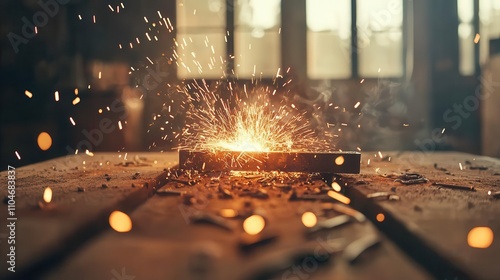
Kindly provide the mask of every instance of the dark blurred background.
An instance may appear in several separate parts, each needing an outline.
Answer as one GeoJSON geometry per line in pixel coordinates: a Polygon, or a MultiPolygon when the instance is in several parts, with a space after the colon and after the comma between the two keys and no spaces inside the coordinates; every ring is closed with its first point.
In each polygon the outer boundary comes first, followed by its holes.
{"type": "Polygon", "coordinates": [[[279,67],[284,81],[291,77],[293,81],[289,86],[296,102],[318,119],[343,128],[337,148],[372,150],[455,150],[500,157],[500,115],[496,107],[500,104],[500,0],[341,0],[337,1],[319,0],[172,0],[124,1],[70,0],[4,0],[0,2],[1,126],[1,164],[23,165],[79,151],[129,151],[170,150],[178,141],[168,133],[182,129],[183,113],[174,86],[191,79],[217,81],[223,71],[242,84],[259,77],[264,84],[273,80],[279,67]],[[52,141],[49,150],[41,150],[48,140],[38,135],[47,131],[52,141]],[[158,118],[178,116],[165,125],[158,125],[158,118]],[[216,61],[218,57],[227,59],[230,63],[216,61]],[[319,109],[311,104],[325,105],[319,109]]]}

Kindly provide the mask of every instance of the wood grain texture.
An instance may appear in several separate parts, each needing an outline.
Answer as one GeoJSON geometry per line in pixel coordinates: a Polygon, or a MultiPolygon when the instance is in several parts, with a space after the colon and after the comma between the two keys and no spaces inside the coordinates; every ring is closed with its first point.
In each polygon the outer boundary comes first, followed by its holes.
{"type": "MultiPolygon", "coordinates": [[[[116,153],[100,154],[86,158],[85,169],[82,163],[66,164],[63,158],[17,169],[18,269],[35,264],[47,266],[48,274],[38,275],[47,279],[131,279],[124,276],[134,276],[138,279],[247,279],[262,267],[262,262],[274,263],[266,260],[285,258],[298,250],[313,250],[322,246],[324,239],[342,248],[360,237],[378,233],[382,240],[381,246],[368,251],[361,263],[352,266],[342,259],[341,253],[333,255],[331,262],[313,269],[304,275],[311,279],[330,277],[345,279],[430,279],[430,274],[439,279],[497,279],[500,272],[497,262],[500,251],[498,235],[487,249],[470,248],[467,243],[467,236],[472,227],[487,226],[497,235],[500,231],[500,201],[488,196],[488,191],[500,191],[500,160],[460,153],[384,152],[384,158],[375,153],[362,153],[361,174],[337,177],[344,191],[352,200],[352,205],[364,212],[384,234],[380,233],[371,223],[360,224],[355,222],[308,238],[299,216],[306,211],[313,211],[321,220],[340,215],[327,207],[332,202],[327,199],[289,201],[290,195],[316,197],[321,195],[327,186],[317,178],[302,178],[293,183],[276,181],[262,185],[258,173],[242,180],[237,174],[213,180],[223,173],[213,173],[191,185],[189,180],[172,181],[163,187],[185,195],[165,196],[153,195],[153,188],[140,188],[145,184],[154,185],[164,168],[171,166],[177,161],[177,153],[143,153],[141,160],[129,154],[127,164],[116,153]],[[249,253],[239,250],[239,240],[242,233],[242,217],[227,221],[234,231],[228,231],[209,224],[189,224],[189,217],[195,210],[215,215],[223,208],[230,208],[245,212],[248,207],[264,216],[267,222],[266,232],[279,236],[276,240],[249,253]],[[106,217],[112,209],[124,209],[131,217],[134,225],[131,232],[121,234],[108,229],[106,217]],[[55,210],[40,210],[37,205],[46,186],[53,188],[55,210]],[[404,185],[396,180],[404,172],[420,174],[429,180],[425,184],[404,185]],[[53,263],[40,262],[55,249],[61,250],[61,241],[66,245],[76,241],[78,246],[62,252],[53,263]],[[434,182],[473,187],[475,192],[443,188],[433,185],[434,182]],[[377,191],[398,196],[399,200],[385,200],[384,195],[375,199],[366,198],[377,191]],[[382,213],[386,216],[384,222],[377,222],[376,215],[382,213]],[[79,186],[85,188],[85,192],[77,192],[79,186]]],[[[275,275],[274,279],[302,279],[295,271],[285,270],[275,275]]],[[[6,220],[6,207],[3,203],[0,218],[6,220]]],[[[299,266],[304,273],[305,266],[299,266]]],[[[2,251],[6,250],[2,241],[2,251]]]]}
{"type": "MultiPolygon", "coordinates": [[[[16,215],[18,219],[16,226],[16,276],[21,278],[39,270],[48,269],[74,250],[100,232],[103,226],[107,226],[107,217],[112,209],[132,209],[144,201],[151,195],[154,181],[164,168],[176,164],[176,157],[162,154],[150,154],[146,156],[139,154],[128,154],[126,159],[124,153],[103,153],[92,156],[75,156],[60,158],[16,169],[16,215]],[[49,207],[40,208],[43,192],[46,187],[53,189],[53,199],[49,207]]],[[[7,213],[7,204],[2,204],[0,218],[5,221],[7,213]]],[[[0,245],[2,253],[7,251],[7,243],[3,241],[0,245]]],[[[6,264],[6,255],[2,254],[0,258],[2,264],[6,264]]],[[[2,269],[1,274],[7,276],[6,270],[2,269]]],[[[2,171],[2,179],[6,177],[2,171]]],[[[6,195],[6,190],[1,191],[6,195]]]]}
{"type": "Polygon", "coordinates": [[[497,263],[500,255],[500,243],[498,239],[500,235],[500,200],[488,196],[488,191],[500,191],[500,161],[493,158],[454,152],[425,153],[421,152],[407,153],[384,153],[386,159],[391,156],[391,161],[381,161],[379,157],[375,158],[373,153],[368,166],[369,155],[364,157],[361,176],[352,177],[357,183],[348,192],[357,207],[367,213],[373,221],[377,213],[382,212],[388,217],[385,222],[378,225],[408,251],[415,254],[427,268],[441,279],[498,279],[500,268],[497,263]],[[467,238],[469,231],[476,227],[489,227],[495,235],[492,245],[485,249],[472,248],[468,245],[467,238]],[[395,181],[396,176],[407,171],[418,173],[430,180],[427,184],[405,185],[395,181]],[[377,192],[387,192],[401,197],[401,201],[369,200],[365,196],[377,192]],[[443,188],[431,184],[437,182],[476,188],[474,192],[443,188]],[[445,259],[448,264],[439,263],[438,258],[445,259]],[[432,251],[427,251],[424,247],[428,247],[432,251]]]}

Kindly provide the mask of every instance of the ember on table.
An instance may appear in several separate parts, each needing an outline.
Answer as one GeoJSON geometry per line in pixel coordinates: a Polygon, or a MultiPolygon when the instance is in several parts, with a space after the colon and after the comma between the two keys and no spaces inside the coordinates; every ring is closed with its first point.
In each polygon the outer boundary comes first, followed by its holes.
{"type": "Polygon", "coordinates": [[[360,153],[354,152],[337,152],[325,153],[303,152],[275,152],[231,151],[217,151],[213,152],[207,151],[179,150],[179,167],[182,169],[190,169],[208,171],[227,171],[231,170],[244,171],[273,171],[296,172],[340,173],[347,173],[356,174],[360,172],[360,165],[361,157],[360,153]]]}

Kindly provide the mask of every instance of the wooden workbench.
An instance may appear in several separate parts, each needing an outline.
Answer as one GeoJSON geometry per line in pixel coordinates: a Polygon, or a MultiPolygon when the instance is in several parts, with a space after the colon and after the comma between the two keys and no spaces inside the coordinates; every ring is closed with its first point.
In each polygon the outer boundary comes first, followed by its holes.
{"type": "MultiPolygon", "coordinates": [[[[371,222],[354,221],[341,227],[309,234],[301,222],[301,214],[310,210],[322,220],[341,215],[330,208],[334,200],[319,199],[326,186],[317,176],[287,177],[279,176],[263,185],[258,174],[248,177],[224,174],[201,175],[194,185],[166,180],[168,169],[176,165],[177,153],[99,153],[92,156],[65,157],[16,169],[16,273],[7,271],[8,233],[4,226],[0,231],[0,278],[29,279],[257,279],[267,266],[274,270],[278,265],[277,260],[284,260],[298,251],[314,252],[327,250],[330,254],[330,260],[323,264],[310,257],[298,261],[295,265],[265,276],[277,279],[500,279],[500,243],[497,235],[488,249],[471,248],[467,241],[468,232],[475,227],[488,227],[496,234],[500,234],[500,201],[488,195],[488,191],[499,191],[500,160],[460,153],[409,153],[385,152],[382,159],[377,153],[363,153],[361,174],[334,178],[344,187],[342,191],[352,200],[350,205],[364,213],[371,222]],[[243,250],[240,243],[243,237],[242,218],[227,219],[228,230],[209,224],[194,224],[189,217],[198,211],[215,216],[223,208],[259,213],[267,220],[263,235],[276,237],[270,242],[243,250]],[[378,236],[381,244],[366,251],[358,261],[351,263],[346,260],[346,246],[366,236],[378,236]],[[108,223],[109,214],[115,210],[123,211],[131,217],[134,226],[130,232],[120,233],[112,230],[108,223]],[[427,183],[408,185],[396,181],[405,172],[421,174],[428,179],[427,183]],[[475,187],[475,192],[443,188],[431,184],[435,182],[475,187]],[[160,196],[154,193],[156,188],[184,192],[182,196],[160,196]],[[398,196],[399,200],[367,198],[377,191],[398,196]],[[53,189],[53,201],[48,205],[41,203],[45,187],[53,189]],[[291,195],[300,196],[306,194],[317,195],[317,200],[290,200],[291,195]],[[228,184],[233,197],[220,195],[220,184],[228,184]],[[377,214],[385,214],[382,223],[376,220],[377,214]],[[246,190],[257,190],[258,194],[246,190]]],[[[2,223],[7,220],[7,206],[5,198],[0,211],[2,223]]],[[[2,185],[6,186],[6,172],[2,172],[2,185]]],[[[2,195],[7,196],[7,190],[2,187],[2,195]]]]}

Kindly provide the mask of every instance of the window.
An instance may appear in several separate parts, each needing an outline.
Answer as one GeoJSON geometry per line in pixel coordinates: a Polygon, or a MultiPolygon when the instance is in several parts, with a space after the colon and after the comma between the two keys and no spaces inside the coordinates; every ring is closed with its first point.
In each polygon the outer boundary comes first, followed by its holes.
{"type": "Polygon", "coordinates": [[[228,71],[235,74],[240,78],[271,77],[275,75],[281,63],[280,40],[279,32],[281,27],[280,0],[218,0],[177,0],[177,26],[176,49],[178,74],[178,78],[206,78],[219,79],[228,71]],[[227,69],[227,63],[233,48],[228,46],[234,46],[234,64],[230,64],[231,69],[227,69]],[[228,22],[227,17],[234,19],[234,26],[227,26],[228,22]],[[234,36],[229,32],[234,29],[234,36]]]}
{"type": "Polygon", "coordinates": [[[351,0],[339,0],[335,1],[327,0],[308,0],[306,4],[307,34],[307,71],[310,79],[349,78],[351,74],[351,0]]]}
{"type": "Polygon", "coordinates": [[[458,27],[459,49],[459,72],[461,75],[468,76],[475,74],[475,51],[474,40],[475,36],[474,27],[474,0],[457,0],[457,8],[459,23],[458,27]]]}
{"type": "Polygon", "coordinates": [[[403,0],[397,0],[307,0],[307,40],[308,76],[312,79],[339,79],[348,78],[352,76],[371,77],[385,76],[390,77],[403,77],[403,0]],[[356,42],[351,39],[355,29],[357,35],[356,42]],[[354,6],[356,13],[351,13],[354,6]]]}
{"type": "Polygon", "coordinates": [[[479,4],[480,30],[480,61],[483,65],[487,60],[489,56],[489,41],[492,39],[500,39],[500,0],[480,0],[479,4]]]}
{"type": "Polygon", "coordinates": [[[280,13],[281,0],[236,0],[235,23],[235,72],[238,77],[249,78],[254,76],[271,77],[276,75],[277,69],[281,66],[280,37],[279,31],[281,26],[280,13]]]}
{"type": "Polygon", "coordinates": [[[220,78],[223,74],[225,70],[226,44],[225,45],[226,23],[225,0],[206,0],[202,1],[184,0],[177,0],[177,28],[176,45],[178,73],[178,78],[220,78]]]}

